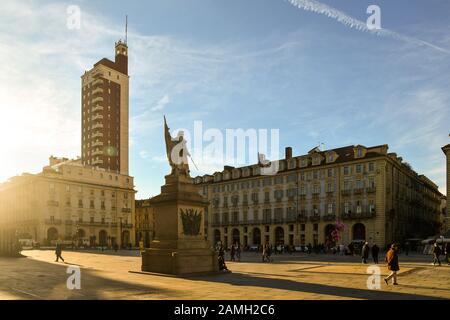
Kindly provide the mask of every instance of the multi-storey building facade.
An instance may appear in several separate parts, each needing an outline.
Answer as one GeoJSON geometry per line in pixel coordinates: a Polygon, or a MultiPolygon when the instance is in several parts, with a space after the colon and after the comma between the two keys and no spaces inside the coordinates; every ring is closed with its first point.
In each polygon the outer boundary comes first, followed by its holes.
{"type": "Polygon", "coordinates": [[[267,241],[273,244],[306,245],[332,242],[331,233],[337,220],[341,221],[347,226],[342,235],[342,242],[347,244],[354,240],[366,240],[379,245],[384,245],[410,237],[424,237],[434,233],[439,227],[440,194],[436,185],[426,177],[413,171],[410,166],[394,153],[388,153],[388,145],[369,147],[358,145],[322,151],[317,148],[310,151],[307,155],[292,157],[292,149],[287,147],[285,159],[279,160],[279,170],[274,176],[262,176],[260,164],[239,168],[225,167],[223,171],[195,178],[195,183],[199,185],[201,192],[210,201],[208,221],[208,237],[212,244],[221,241],[227,245],[236,242],[249,246],[262,244],[267,241]]]}
{"type": "Polygon", "coordinates": [[[139,246],[141,241],[142,241],[145,248],[149,248],[150,244],[154,237],[154,233],[155,229],[154,224],[154,213],[153,208],[150,204],[149,199],[144,200],[135,200],[135,228],[136,236],[135,234],[136,242],[136,246],[139,246]]]}
{"type": "Polygon", "coordinates": [[[446,209],[445,213],[444,222],[443,222],[445,226],[446,232],[450,232],[450,144],[448,144],[441,149],[444,153],[446,157],[446,194],[447,192],[446,201],[446,209]]]}
{"type": "Polygon", "coordinates": [[[73,242],[80,246],[112,246],[116,244],[120,246],[127,246],[134,243],[134,198],[135,194],[132,177],[110,172],[100,168],[83,166],[80,159],[72,160],[51,157],[49,166],[44,167],[42,172],[37,174],[25,174],[15,177],[4,183],[0,184],[0,228],[4,233],[9,235],[9,240],[3,245],[10,246],[12,240],[23,239],[29,239],[42,245],[54,245],[56,241],[73,242]]]}
{"type": "Polygon", "coordinates": [[[135,243],[134,218],[135,210],[133,178],[128,175],[129,103],[128,48],[126,43],[120,41],[115,45],[116,53],[114,62],[103,58],[82,76],[82,157],[75,160],[50,158],[50,163],[40,174],[26,174],[13,178],[0,185],[0,254],[14,253],[18,238],[25,237],[43,245],[54,245],[56,241],[75,241],[78,245],[127,246],[135,243]]]}
{"type": "Polygon", "coordinates": [[[128,55],[128,48],[126,43],[119,41],[115,47],[116,53],[114,62],[105,58],[96,63],[92,69],[85,72],[82,78],[82,163],[103,168],[126,175],[128,174],[128,142],[129,94],[128,55]]]}

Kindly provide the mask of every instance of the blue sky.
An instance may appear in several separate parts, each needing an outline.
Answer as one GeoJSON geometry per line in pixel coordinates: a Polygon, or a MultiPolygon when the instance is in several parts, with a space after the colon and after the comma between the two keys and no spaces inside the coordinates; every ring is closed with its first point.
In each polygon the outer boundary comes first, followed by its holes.
{"type": "MultiPolygon", "coordinates": [[[[123,36],[124,15],[129,14],[130,96],[130,167],[140,199],[156,195],[169,169],[165,156],[162,131],[162,115],[166,114],[171,128],[193,129],[194,121],[202,121],[204,129],[280,129],[280,154],[285,146],[293,146],[295,156],[305,153],[321,141],[327,149],[352,144],[372,145],[385,144],[411,164],[415,170],[428,176],[445,192],[445,159],[440,147],[449,143],[450,120],[450,1],[371,1],[359,0],[337,1],[299,1],[338,10],[338,18],[350,17],[366,23],[368,5],[375,4],[381,8],[381,26],[387,32],[378,35],[350,26],[316,10],[309,11],[293,6],[288,0],[241,0],[79,1],[19,1],[7,0],[0,3],[0,59],[4,62],[0,76],[0,108],[4,117],[0,118],[1,160],[0,180],[25,172],[39,172],[49,155],[74,157],[80,154],[80,75],[102,57],[113,58],[113,43],[123,36]],[[66,26],[68,5],[79,5],[81,13],[81,30],[69,30],[66,26]]],[[[214,172],[224,164],[199,166],[200,171],[193,170],[192,175],[214,172]]]]}

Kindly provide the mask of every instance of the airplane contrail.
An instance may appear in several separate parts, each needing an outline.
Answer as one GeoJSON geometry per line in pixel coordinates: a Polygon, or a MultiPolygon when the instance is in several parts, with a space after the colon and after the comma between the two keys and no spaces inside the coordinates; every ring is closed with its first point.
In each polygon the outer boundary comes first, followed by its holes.
{"type": "Polygon", "coordinates": [[[308,11],[327,16],[350,28],[360,31],[367,32],[380,36],[386,36],[421,46],[429,47],[444,53],[450,54],[450,51],[441,47],[437,46],[425,41],[415,38],[403,35],[387,29],[369,29],[366,23],[354,18],[339,10],[314,0],[286,0],[296,7],[303,10],[308,11]]]}

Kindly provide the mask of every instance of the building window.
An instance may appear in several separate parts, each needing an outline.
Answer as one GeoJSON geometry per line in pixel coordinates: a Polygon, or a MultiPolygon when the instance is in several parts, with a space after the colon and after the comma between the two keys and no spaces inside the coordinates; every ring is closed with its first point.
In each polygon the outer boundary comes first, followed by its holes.
{"type": "Polygon", "coordinates": [[[333,169],[328,169],[327,172],[327,176],[329,177],[333,177],[333,169]]]}
{"type": "Polygon", "coordinates": [[[348,214],[349,213],[351,212],[350,206],[351,207],[349,202],[345,202],[344,205],[344,213],[348,214]]]}
{"type": "Polygon", "coordinates": [[[363,153],[361,148],[360,148],[358,149],[357,150],[357,157],[359,158],[363,156],[363,153]]]}
{"type": "Polygon", "coordinates": [[[362,165],[361,164],[357,164],[356,167],[356,173],[362,173],[362,165]]]}
{"type": "Polygon", "coordinates": [[[314,179],[318,179],[318,170],[314,170],[313,173],[313,177],[314,179]]]}
{"type": "Polygon", "coordinates": [[[333,184],[332,183],[328,183],[327,186],[327,192],[331,192],[330,193],[334,191],[333,188],[333,184]]]}
{"type": "Polygon", "coordinates": [[[362,213],[362,209],[361,202],[359,201],[357,201],[356,207],[356,211],[359,215],[360,214],[362,213]]]}
{"type": "Polygon", "coordinates": [[[350,168],[347,166],[345,166],[344,169],[344,175],[349,175],[350,173],[350,168]]]}
{"type": "Polygon", "coordinates": [[[314,224],[313,225],[313,230],[314,232],[318,232],[318,224],[316,223],[314,224]]]}
{"type": "Polygon", "coordinates": [[[274,196],[276,200],[281,200],[283,197],[283,190],[275,190],[274,192],[274,196]]]}
{"type": "Polygon", "coordinates": [[[305,232],[306,228],[306,225],[305,224],[301,224],[300,226],[300,230],[303,232],[305,232]]]}
{"type": "Polygon", "coordinates": [[[371,162],[370,164],[369,162],[369,171],[372,172],[375,170],[375,163],[371,162]]]}
{"type": "Polygon", "coordinates": [[[344,188],[342,188],[346,191],[350,190],[351,186],[351,182],[349,181],[344,181],[344,188]]]}
{"type": "Polygon", "coordinates": [[[318,205],[313,205],[313,213],[315,216],[319,215],[319,210],[317,206],[318,205]]]}
{"type": "Polygon", "coordinates": [[[334,208],[333,203],[329,203],[327,209],[327,213],[329,214],[333,214],[334,210],[334,208]]]}
{"type": "Polygon", "coordinates": [[[369,213],[374,213],[375,211],[375,205],[373,200],[372,199],[369,203],[369,213]]]}

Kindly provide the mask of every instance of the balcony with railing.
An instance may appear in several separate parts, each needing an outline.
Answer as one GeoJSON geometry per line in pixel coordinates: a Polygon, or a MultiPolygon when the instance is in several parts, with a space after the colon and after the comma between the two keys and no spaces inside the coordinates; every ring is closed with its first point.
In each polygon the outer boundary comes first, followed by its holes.
{"type": "Polygon", "coordinates": [[[343,189],[345,190],[341,190],[341,195],[344,196],[350,196],[351,194],[351,190],[349,189],[343,189]]]}
{"type": "Polygon", "coordinates": [[[48,206],[58,207],[59,206],[59,202],[54,200],[48,200],[47,203],[48,206]]]}
{"type": "Polygon", "coordinates": [[[342,218],[343,220],[358,219],[367,219],[372,218],[376,216],[376,214],[375,210],[370,211],[372,212],[367,211],[363,212],[350,212],[344,213],[342,214],[342,218]]]}
{"type": "Polygon", "coordinates": [[[309,218],[309,219],[311,222],[315,222],[320,221],[320,215],[318,214],[313,214],[315,215],[311,215],[309,218]]]}
{"type": "Polygon", "coordinates": [[[98,165],[99,165],[103,164],[103,160],[99,159],[98,160],[94,160],[92,161],[92,165],[95,165],[93,166],[98,165]]]}
{"type": "Polygon", "coordinates": [[[99,114],[94,114],[96,115],[92,116],[91,120],[93,121],[100,120],[104,118],[103,115],[99,114]]]}
{"type": "Polygon", "coordinates": [[[100,105],[96,105],[92,108],[92,112],[94,112],[103,111],[104,109],[104,107],[100,105]]]}
{"type": "Polygon", "coordinates": [[[92,91],[92,95],[97,95],[95,94],[103,93],[103,89],[102,87],[98,87],[92,91]]]}
{"type": "Polygon", "coordinates": [[[96,141],[92,143],[92,147],[102,147],[104,145],[102,141],[96,141]]]}
{"type": "Polygon", "coordinates": [[[326,222],[329,221],[336,221],[336,215],[334,214],[327,214],[323,216],[322,219],[322,220],[326,222]]]}
{"type": "Polygon", "coordinates": [[[131,213],[131,208],[122,208],[121,212],[122,211],[124,213],[131,213]]]}
{"type": "Polygon", "coordinates": [[[92,153],[92,156],[103,155],[103,151],[99,149],[96,149],[98,150],[94,150],[92,153]]]}
{"type": "Polygon", "coordinates": [[[94,81],[92,83],[93,86],[96,86],[104,83],[104,80],[99,78],[100,79],[97,79],[94,81]]]}
{"type": "Polygon", "coordinates": [[[46,221],[45,219],[45,224],[52,225],[60,225],[62,224],[62,220],[60,219],[47,219],[46,221]]]}
{"type": "Polygon", "coordinates": [[[93,100],[92,98],[92,104],[94,104],[98,103],[103,102],[104,98],[103,100],[103,97],[99,96],[97,98],[96,96],[93,100]]]}
{"type": "Polygon", "coordinates": [[[376,191],[376,187],[374,186],[370,186],[372,187],[367,187],[366,190],[367,193],[375,193],[376,191]]]}
{"type": "Polygon", "coordinates": [[[364,188],[355,188],[353,191],[353,192],[355,195],[359,195],[363,193],[364,192],[364,188]]]}

